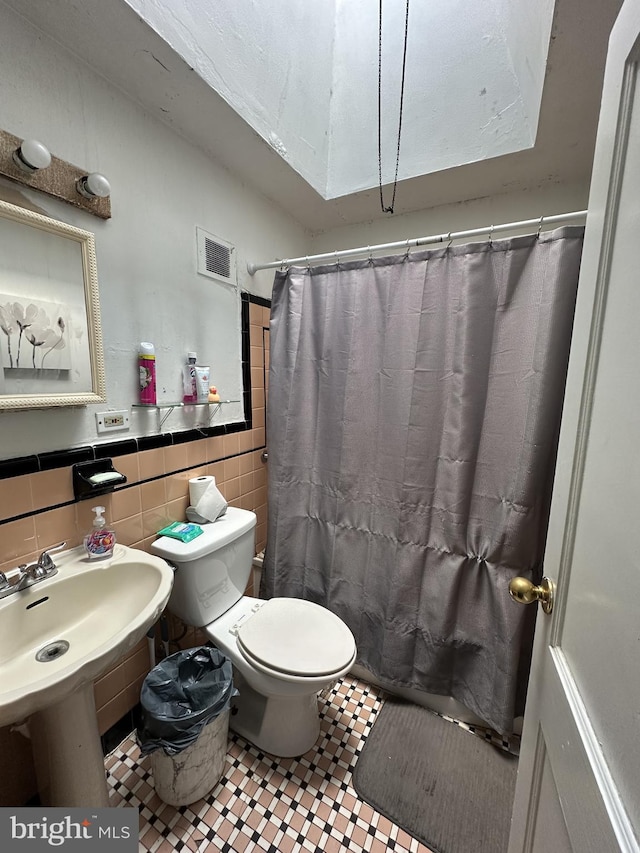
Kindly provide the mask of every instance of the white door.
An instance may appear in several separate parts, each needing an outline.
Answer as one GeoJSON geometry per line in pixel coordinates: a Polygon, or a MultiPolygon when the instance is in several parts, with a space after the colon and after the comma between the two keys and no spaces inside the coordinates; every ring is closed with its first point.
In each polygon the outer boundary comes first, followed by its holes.
{"type": "Polygon", "coordinates": [[[640,850],[640,82],[637,78],[640,55],[640,0],[627,0],[611,33],[588,213],[573,340],[544,573],[558,584],[553,614],[538,612],[536,641],[508,853],[611,853],[640,850]]]}

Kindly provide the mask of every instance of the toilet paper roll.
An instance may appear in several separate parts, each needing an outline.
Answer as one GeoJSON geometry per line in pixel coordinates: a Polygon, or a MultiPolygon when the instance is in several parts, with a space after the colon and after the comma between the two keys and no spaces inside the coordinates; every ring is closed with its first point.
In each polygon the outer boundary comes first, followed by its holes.
{"type": "Polygon", "coordinates": [[[227,503],[224,497],[217,488],[214,476],[193,478],[189,481],[190,499],[191,504],[187,509],[187,516],[189,520],[201,523],[213,522],[227,511],[227,503]]]}
{"type": "Polygon", "coordinates": [[[189,479],[189,498],[191,506],[195,507],[210,485],[216,486],[216,480],[214,476],[201,476],[189,479]]]}
{"type": "Polygon", "coordinates": [[[194,508],[198,514],[209,522],[213,522],[226,512],[227,508],[227,502],[215,485],[209,484],[206,490],[197,503],[194,508]]]}

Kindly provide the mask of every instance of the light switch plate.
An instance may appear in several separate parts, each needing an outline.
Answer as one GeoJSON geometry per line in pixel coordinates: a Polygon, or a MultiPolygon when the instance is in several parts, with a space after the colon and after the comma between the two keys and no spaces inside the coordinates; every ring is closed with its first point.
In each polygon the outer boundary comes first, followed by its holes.
{"type": "Polygon", "coordinates": [[[96,413],[96,418],[97,430],[99,434],[101,433],[119,430],[128,430],[130,426],[128,410],[111,411],[96,413]]]}

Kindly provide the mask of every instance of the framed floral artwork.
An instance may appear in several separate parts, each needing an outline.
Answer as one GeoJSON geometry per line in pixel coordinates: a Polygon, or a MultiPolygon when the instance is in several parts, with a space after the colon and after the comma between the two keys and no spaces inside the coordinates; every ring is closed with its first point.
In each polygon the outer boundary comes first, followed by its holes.
{"type": "Polygon", "coordinates": [[[0,201],[0,409],[11,410],[60,406],[76,406],[105,401],[104,361],[101,330],[94,234],[19,207],[0,201]]]}

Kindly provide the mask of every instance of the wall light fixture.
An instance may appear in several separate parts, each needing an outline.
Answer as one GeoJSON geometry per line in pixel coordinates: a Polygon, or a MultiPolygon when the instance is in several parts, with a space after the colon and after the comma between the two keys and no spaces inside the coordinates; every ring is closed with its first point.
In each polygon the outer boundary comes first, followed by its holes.
{"type": "Polygon", "coordinates": [[[76,186],[77,190],[83,197],[91,199],[98,198],[106,198],[110,196],[111,190],[110,184],[106,177],[99,173],[93,172],[78,179],[76,186]]]}
{"type": "Polygon", "coordinates": [[[41,169],[47,168],[51,163],[51,154],[44,144],[34,139],[25,139],[21,143],[12,153],[13,162],[23,171],[29,174],[32,174],[41,169]]]}
{"type": "Polygon", "coordinates": [[[88,172],[86,167],[78,167],[51,154],[43,144],[33,139],[24,139],[0,128],[0,175],[27,188],[41,192],[72,205],[102,219],[109,219],[111,215],[111,188],[107,179],[101,174],[88,172]]]}

